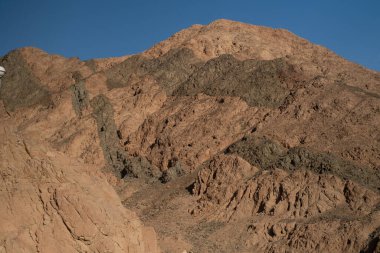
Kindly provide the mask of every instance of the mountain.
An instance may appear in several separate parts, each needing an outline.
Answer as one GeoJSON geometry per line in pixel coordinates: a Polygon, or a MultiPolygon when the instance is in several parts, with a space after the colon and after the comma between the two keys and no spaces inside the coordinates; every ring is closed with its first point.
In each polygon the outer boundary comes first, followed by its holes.
{"type": "Polygon", "coordinates": [[[366,69],[285,30],[262,27],[226,20],[218,20],[208,25],[195,25],[176,34],[142,53],[123,57],[85,61],[48,54],[36,48],[17,49],[0,58],[0,64],[7,69],[0,91],[1,142],[1,199],[4,204],[0,222],[0,252],[157,252],[331,252],[378,252],[380,248],[380,73],[366,69]]]}

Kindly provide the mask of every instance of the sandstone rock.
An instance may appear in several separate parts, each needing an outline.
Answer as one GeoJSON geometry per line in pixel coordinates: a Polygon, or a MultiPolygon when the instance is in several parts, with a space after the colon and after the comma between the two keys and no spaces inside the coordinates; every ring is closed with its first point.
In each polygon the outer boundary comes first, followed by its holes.
{"type": "Polygon", "coordinates": [[[18,49],[0,58],[0,63],[8,69],[0,92],[0,201],[0,252],[159,252],[156,240],[164,252],[252,252],[372,252],[379,248],[379,206],[380,154],[379,123],[380,74],[350,62],[285,30],[256,26],[225,20],[218,20],[208,25],[196,25],[182,31],[138,55],[86,61],[49,54],[34,48],[18,49]],[[141,224],[138,215],[148,227],[141,224]]]}
{"type": "Polygon", "coordinates": [[[2,124],[0,132],[1,148],[0,154],[1,168],[1,182],[0,197],[3,203],[0,207],[0,230],[0,252],[158,252],[154,242],[154,233],[150,230],[148,238],[144,238],[143,227],[136,216],[122,206],[118,197],[99,170],[79,162],[49,148],[47,143],[41,142],[32,137],[31,139],[14,132],[11,127],[2,124]]]}
{"type": "Polygon", "coordinates": [[[194,97],[181,98],[165,102],[166,105],[146,119],[139,129],[128,137],[126,148],[129,153],[134,154],[141,154],[149,159],[155,165],[165,170],[169,167],[168,165],[172,159],[179,161],[192,170],[203,162],[224,149],[231,143],[241,138],[243,134],[253,128],[257,123],[261,121],[266,111],[265,109],[252,108],[248,107],[246,103],[237,98],[229,97],[222,97],[216,98],[203,95],[199,95],[194,97]]]}
{"type": "Polygon", "coordinates": [[[253,215],[265,214],[281,218],[288,218],[309,217],[328,212],[336,208],[341,208],[345,206],[352,211],[366,216],[378,202],[379,198],[378,194],[350,181],[344,181],[332,175],[318,175],[308,171],[298,170],[289,174],[282,170],[265,171],[255,174],[256,170],[246,175],[248,163],[241,165],[237,163],[226,163],[221,161],[234,159],[228,156],[226,157],[216,157],[204,168],[200,170],[193,192],[200,198],[198,207],[199,211],[214,212],[220,210],[222,219],[229,219],[253,215]],[[244,172],[243,176],[238,175],[244,172]]]}

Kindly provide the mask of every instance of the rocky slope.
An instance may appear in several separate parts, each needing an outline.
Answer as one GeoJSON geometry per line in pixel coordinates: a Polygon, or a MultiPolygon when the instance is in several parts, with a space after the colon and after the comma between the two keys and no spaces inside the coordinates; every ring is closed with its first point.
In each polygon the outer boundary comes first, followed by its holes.
{"type": "Polygon", "coordinates": [[[118,196],[98,168],[85,164],[62,153],[49,148],[49,144],[41,142],[30,135],[26,136],[14,131],[14,125],[10,125],[8,121],[6,126],[2,125],[0,132],[1,148],[0,152],[1,178],[1,189],[0,194],[2,202],[0,209],[1,226],[0,231],[1,243],[0,252],[157,252],[154,229],[144,227],[135,214],[123,207],[118,196]]]}
{"type": "Polygon", "coordinates": [[[52,252],[158,252],[158,245],[162,252],[343,252],[375,252],[380,250],[380,194],[380,73],[365,69],[338,56],[327,49],[313,44],[287,31],[256,26],[225,20],[218,20],[208,25],[195,25],[178,33],[140,54],[118,58],[96,59],[85,62],[47,54],[35,48],[16,49],[0,59],[0,64],[8,70],[0,90],[2,139],[1,170],[3,180],[1,200],[6,204],[1,217],[0,252],[52,252]],[[11,189],[24,189],[14,193],[11,189]]]}

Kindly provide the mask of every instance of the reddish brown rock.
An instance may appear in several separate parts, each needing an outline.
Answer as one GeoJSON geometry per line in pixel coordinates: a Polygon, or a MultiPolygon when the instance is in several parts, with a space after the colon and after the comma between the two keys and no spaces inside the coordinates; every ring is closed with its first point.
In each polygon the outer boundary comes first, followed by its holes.
{"type": "Polygon", "coordinates": [[[0,158],[1,162],[1,182],[0,196],[2,201],[0,218],[1,222],[0,233],[1,242],[0,250],[6,252],[157,252],[154,245],[154,234],[150,231],[148,238],[143,237],[145,229],[139,221],[136,215],[124,208],[115,192],[98,169],[87,165],[49,148],[49,144],[15,133],[10,126],[2,125],[0,134],[1,144],[0,158]]]}
{"type": "Polygon", "coordinates": [[[49,54],[34,48],[18,49],[1,58],[0,63],[8,69],[0,90],[0,173],[1,177],[0,198],[0,252],[158,252],[157,242],[164,252],[325,252],[372,252],[379,248],[379,214],[380,154],[379,123],[380,74],[345,60],[327,49],[313,44],[285,30],[256,26],[225,20],[218,20],[208,25],[196,25],[182,31],[138,55],[86,61],[49,54]]]}

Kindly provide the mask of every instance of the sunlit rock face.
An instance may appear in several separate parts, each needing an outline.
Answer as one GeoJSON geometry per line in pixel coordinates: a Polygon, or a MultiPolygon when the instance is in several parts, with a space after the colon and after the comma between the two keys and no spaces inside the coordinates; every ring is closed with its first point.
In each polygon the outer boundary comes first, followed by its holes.
{"type": "Polygon", "coordinates": [[[285,30],[262,27],[226,20],[218,20],[208,25],[196,25],[181,31],[140,54],[122,57],[84,61],[49,54],[34,48],[17,49],[0,58],[0,65],[6,69],[0,90],[0,199],[0,252],[296,252],[379,252],[380,118],[380,74],[345,60],[327,49],[313,44],[285,30]]]}

